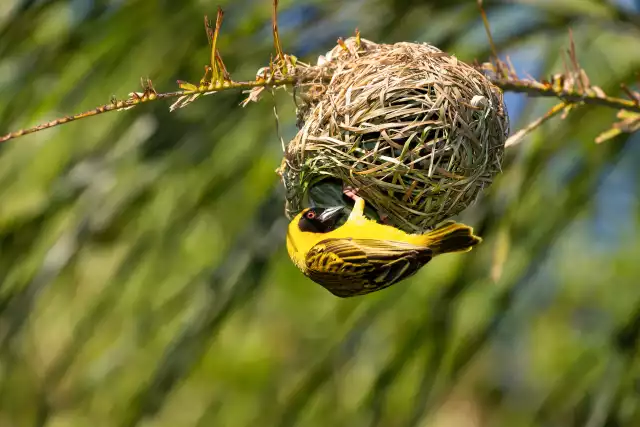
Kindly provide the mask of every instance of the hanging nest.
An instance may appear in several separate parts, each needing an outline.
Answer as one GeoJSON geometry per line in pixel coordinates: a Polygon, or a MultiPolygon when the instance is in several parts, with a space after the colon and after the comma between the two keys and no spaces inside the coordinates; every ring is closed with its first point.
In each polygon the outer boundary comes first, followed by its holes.
{"type": "Polygon", "coordinates": [[[424,232],[438,223],[459,213],[469,206],[501,170],[505,141],[509,131],[509,123],[501,91],[489,82],[481,72],[433,46],[415,43],[379,44],[353,37],[339,44],[314,66],[297,67],[296,73],[310,75],[314,82],[298,88],[298,133],[288,145],[280,172],[287,191],[286,213],[291,218],[312,200],[317,204],[349,204],[341,198],[343,185],[354,188],[376,212],[370,211],[369,216],[384,220],[408,232],[424,232]]]}

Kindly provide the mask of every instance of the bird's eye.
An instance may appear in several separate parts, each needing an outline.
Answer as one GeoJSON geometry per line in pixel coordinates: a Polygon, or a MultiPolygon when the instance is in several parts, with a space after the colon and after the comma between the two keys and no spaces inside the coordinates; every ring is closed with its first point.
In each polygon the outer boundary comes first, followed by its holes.
{"type": "Polygon", "coordinates": [[[308,211],[305,215],[307,219],[314,219],[316,216],[315,212],[311,211],[308,211]]]}

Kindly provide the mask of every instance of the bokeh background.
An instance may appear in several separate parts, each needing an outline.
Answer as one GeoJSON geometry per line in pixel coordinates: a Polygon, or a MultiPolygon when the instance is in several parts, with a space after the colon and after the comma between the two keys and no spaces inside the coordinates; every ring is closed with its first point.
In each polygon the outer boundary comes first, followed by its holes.
{"type": "MultiPolygon", "coordinates": [[[[552,120],[509,151],[501,178],[460,219],[475,226],[486,242],[471,253],[438,258],[411,280],[366,297],[340,300],[302,276],[289,261],[284,246],[283,196],[276,173],[282,154],[273,108],[278,105],[280,135],[286,140],[296,134],[292,95],[280,91],[242,109],[239,105],[246,95],[231,91],[203,98],[186,108],[169,114],[169,102],[156,102],[129,111],[105,114],[0,145],[0,426],[435,426],[439,427],[530,426],[640,426],[640,365],[636,346],[640,317],[640,135],[626,136],[598,145],[592,140],[614,122],[615,110],[580,107],[564,120],[552,120]]],[[[271,54],[270,0],[2,0],[0,6],[0,134],[93,107],[138,89],[140,76],[150,77],[159,91],[176,90],[175,79],[198,81],[209,54],[201,17],[221,5],[226,13],[219,47],[228,68],[235,79],[252,79],[271,54]]],[[[640,67],[640,2],[596,0],[484,0],[499,51],[510,56],[519,72],[539,77],[563,70],[560,52],[568,47],[568,27],[573,30],[578,56],[593,82],[612,95],[621,94],[620,83],[632,84],[640,67]]],[[[310,62],[334,46],[337,36],[349,37],[358,26],[364,37],[378,42],[423,41],[432,43],[466,61],[487,60],[490,51],[475,0],[281,0],[280,31],[286,51],[310,62]]],[[[514,130],[544,113],[554,102],[509,93],[505,95],[514,130]]]]}

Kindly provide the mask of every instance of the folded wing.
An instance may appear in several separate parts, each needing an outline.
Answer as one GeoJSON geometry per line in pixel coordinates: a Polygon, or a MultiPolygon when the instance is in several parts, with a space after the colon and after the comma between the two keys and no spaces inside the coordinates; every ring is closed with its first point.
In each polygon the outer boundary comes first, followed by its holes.
{"type": "Polygon", "coordinates": [[[324,287],[337,297],[347,297],[365,294],[382,289],[407,278],[414,274],[423,266],[430,261],[433,256],[432,250],[427,247],[417,246],[402,242],[371,239],[327,239],[316,244],[308,253],[306,257],[307,276],[324,287]]]}

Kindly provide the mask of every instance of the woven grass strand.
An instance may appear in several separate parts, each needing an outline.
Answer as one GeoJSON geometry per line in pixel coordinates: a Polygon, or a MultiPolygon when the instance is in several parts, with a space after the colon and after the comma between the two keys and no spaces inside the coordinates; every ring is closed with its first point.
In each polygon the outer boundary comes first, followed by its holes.
{"type": "Polygon", "coordinates": [[[339,178],[344,184],[357,188],[361,196],[393,224],[408,232],[424,232],[438,223],[459,213],[471,204],[501,170],[505,141],[509,132],[509,122],[501,90],[490,83],[479,71],[431,45],[405,42],[389,45],[350,38],[319,59],[318,65],[296,70],[318,76],[317,82],[301,89],[298,112],[299,132],[287,147],[281,172],[287,193],[287,215],[291,217],[301,210],[310,187],[327,178],[339,178]],[[331,76],[329,82],[321,76],[331,76]]]}

